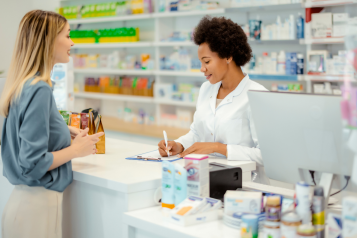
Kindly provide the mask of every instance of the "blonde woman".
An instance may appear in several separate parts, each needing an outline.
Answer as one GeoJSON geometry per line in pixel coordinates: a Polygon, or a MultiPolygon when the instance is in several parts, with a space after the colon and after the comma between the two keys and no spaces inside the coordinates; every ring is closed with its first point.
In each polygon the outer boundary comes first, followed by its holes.
{"type": "Polygon", "coordinates": [[[51,70],[56,63],[69,63],[70,48],[74,45],[69,35],[70,31],[69,25],[65,18],[53,12],[34,10],[26,14],[21,21],[18,32],[12,59],[6,83],[0,100],[0,113],[6,118],[3,127],[1,153],[4,169],[3,174],[15,187],[3,212],[1,221],[2,233],[2,238],[57,238],[62,237],[62,204],[63,192],[72,181],[72,171],[71,160],[77,157],[81,157],[96,153],[95,144],[104,133],[99,133],[91,136],[87,135],[88,129],[81,131],[77,129],[68,127],[57,110],[52,91],[52,84],[50,78],[51,70]],[[71,134],[74,139],[71,145],[71,134]]]}

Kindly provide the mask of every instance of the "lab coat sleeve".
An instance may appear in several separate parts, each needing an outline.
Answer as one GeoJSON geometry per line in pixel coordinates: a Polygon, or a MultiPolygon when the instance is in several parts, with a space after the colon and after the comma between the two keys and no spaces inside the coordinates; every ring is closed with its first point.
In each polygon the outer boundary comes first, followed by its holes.
{"type": "Polygon", "coordinates": [[[261,152],[258,141],[255,127],[251,113],[250,107],[249,106],[248,111],[249,127],[252,139],[254,144],[252,148],[246,146],[238,145],[233,145],[231,144],[227,145],[227,155],[228,155],[227,159],[230,160],[250,161],[254,161],[264,167],[261,152]]]}
{"type": "Polygon", "coordinates": [[[193,122],[190,127],[190,130],[186,135],[182,136],[176,140],[174,141],[181,143],[185,150],[194,144],[194,143],[199,141],[199,139],[197,131],[196,131],[194,126],[194,122],[193,122]]]}
{"type": "Polygon", "coordinates": [[[30,102],[25,110],[24,117],[19,132],[20,145],[19,158],[19,165],[22,171],[22,175],[33,180],[41,179],[47,172],[53,162],[53,154],[48,151],[48,146],[50,130],[50,110],[52,101],[51,98],[52,90],[48,87],[40,87],[33,94],[30,102]]]}

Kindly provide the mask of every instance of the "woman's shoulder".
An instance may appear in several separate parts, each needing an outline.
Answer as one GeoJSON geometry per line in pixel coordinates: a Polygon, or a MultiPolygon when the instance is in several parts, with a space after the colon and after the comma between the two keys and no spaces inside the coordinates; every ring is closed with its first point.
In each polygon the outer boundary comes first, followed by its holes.
{"type": "Polygon", "coordinates": [[[33,82],[35,78],[30,78],[32,79],[27,80],[23,88],[23,92],[27,94],[28,95],[33,95],[39,92],[52,92],[52,89],[49,84],[41,80],[35,83],[33,83],[33,82]]]}
{"type": "Polygon", "coordinates": [[[256,82],[255,81],[249,80],[250,82],[248,88],[248,90],[252,90],[265,91],[270,91],[267,89],[262,85],[256,82]]]}

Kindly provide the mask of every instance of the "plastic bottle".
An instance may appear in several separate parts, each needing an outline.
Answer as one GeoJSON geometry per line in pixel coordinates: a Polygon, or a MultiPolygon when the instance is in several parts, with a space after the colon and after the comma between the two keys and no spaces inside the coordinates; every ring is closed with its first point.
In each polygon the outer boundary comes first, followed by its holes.
{"type": "Polygon", "coordinates": [[[299,15],[297,19],[297,39],[304,39],[304,26],[305,22],[303,17],[302,16],[300,12],[297,14],[299,15]]]}
{"type": "Polygon", "coordinates": [[[171,162],[167,161],[163,161],[162,164],[162,207],[172,209],[175,207],[174,186],[174,175],[175,167],[171,162]]]}
{"type": "Polygon", "coordinates": [[[314,191],[314,195],[312,203],[312,211],[313,209],[312,220],[314,226],[315,226],[317,238],[324,238],[325,236],[325,204],[324,191],[323,187],[319,186],[320,187],[315,187],[314,191]]]}
{"type": "Polygon", "coordinates": [[[187,198],[187,173],[186,169],[182,166],[178,164],[175,164],[175,176],[174,183],[175,187],[174,191],[175,199],[175,207],[187,198]]]}
{"type": "Polygon", "coordinates": [[[278,15],[276,22],[276,39],[279,40],[282,38],[281,35],[281,31],[282,25],[280,16],[278,15]]]}
{"type": "Polygon", "coordinates": [[[289,39],[293,40],[296,39],[297,36],[296,31],[295,19],[294,15],[291,14],[289,18],[289,39]]]}
{"type": "Polygon", "coordinates": [[[287,238],[296,238],[296,235],[298,227],[301,225],[301,220],[299,216],[294,212],[291,212],[286,214],[282,217],[281,228],[281,236],[287,238]]]}
{"type": "Polygon", "coordinates": [[[302,238],[316,238],[316,232],[314,226],[313,226],[310,224],[302,224],[304,225],[300,225],[297,230],[297,237],[302,238]]]}
{"type": "Polygon", "coordinates": [[[304,58],[303,54],[297,54],[297,74],[299,75],[303,75],[304,73],[304,58]]]}
{"type": "Polygon", "coordinates": [[[271,52],[271,58],[270,56],[271,64],[271,68],[270,66],[269,72],[272,74],[276,74],[277,72],[277,58],[278,56],[276,52],[271,52]]]}
{"type": "Polygon", "coordinates": [[[266,220],[269,221],[280,222],[281,218],[281,203],[280,196],[269,196],[268,198],[267,196],[266,207],[266,220]]]}
{"type": "Polygon", "coordinates": [[[270,66],[270,59],[267,52],[263,52],[263,67],[262,72],[263,74],[267,74],[269,70],[270,66]]]}
{"type": "Polygon", "coordinates": [[[281,236],[280,226],[280,222],[268,221],[267,219],[264,224],[264,233],[263,238],[280,238],[281,236]]]}
{"type": "Polygon", "coordinates": [[[304,182],[298,182],[296,185],[296,201],[297,205],[296,210],[297,214],[301,217],[302,221],[302,224],[307,224],[311,223],[311,215],[310,204],[311,206],[310,197],[310,189],[309,184],[308,184],[304,182]]]}
{"type": "Polygon", "coordinates": [[[282,49],[279,54],[277,60],[277,74],[285,74],[286,58],[285,52],[282,49]]]}

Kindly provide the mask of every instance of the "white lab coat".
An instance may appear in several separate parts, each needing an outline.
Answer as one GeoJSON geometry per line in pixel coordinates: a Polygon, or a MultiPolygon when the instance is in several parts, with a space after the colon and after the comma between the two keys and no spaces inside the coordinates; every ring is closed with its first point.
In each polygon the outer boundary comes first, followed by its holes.
{"type": "MultiPolygon", "coordinates": [[[[235,90],[228,94],[216,108],[216,102],[218,91],[222,83],[220,82],[213,85],[208,82],[203,83],[200,89],[193,122],[188,133],[175,141],[181,143],[186,150],[196,142],[219,142],[227,145],[227,150],[228,160],[253,161],[257,163],[257,177],[254,182],[269,184],[269,180],[265,174],[262,157],[258,142],[255,128],[252,117],[248,99],[247,91],[252,90],[259,90],[268,91],[262,85],[250,80],[247,74],[235,89],[235,90]]],[[[223,157],[227,156],[217,153],[213,153],[212,155],[223,157]]]]}

